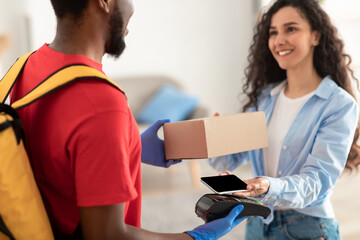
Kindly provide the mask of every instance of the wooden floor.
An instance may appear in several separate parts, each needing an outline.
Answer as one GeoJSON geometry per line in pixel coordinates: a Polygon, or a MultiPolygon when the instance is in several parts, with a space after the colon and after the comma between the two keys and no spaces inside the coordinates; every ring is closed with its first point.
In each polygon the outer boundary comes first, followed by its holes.
{"type": "MultiPolygon", "coordinates": [[[[153,231],[160,232],[182,232],[186,230],[191,230],[204,222],[195,215],[194,208],[197,200],[204,194],[210,191],[200,183],[199,176],[217,175],[217,172],[208,165],[205,160],[192,160],[196,162],[191,168],[189,160],[167,169],[158,168],[142,164],[142,175],[143,189],[143,209],[142,224],[143,228],[153,231]],[[191,178],[192,172],[198,166],[198,177],[197,176],[194,183],[191,178]]],[[[355,172],[351,174],[343,174],[337,184],[332,197],[332,200],[336,216],[339,222],[342,239],[347,240],[360,240],[360,173],[356,174],[355,172]]],[[[237,228],[221,239],[243,239],[245,223],[241,223],[237,228]]],[[[236,169],[233,173],[244,179],[251,177],[249,165],[236,169]]]]}

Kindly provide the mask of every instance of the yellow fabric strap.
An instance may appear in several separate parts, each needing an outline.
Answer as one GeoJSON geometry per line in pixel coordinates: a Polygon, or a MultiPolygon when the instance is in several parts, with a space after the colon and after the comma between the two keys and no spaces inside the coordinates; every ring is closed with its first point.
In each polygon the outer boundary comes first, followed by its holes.
{"type": "Polygon", "coordinates": [[[33,52],[31,52],[19,58],[13,65],[9,70],[7,73],[0,82],[0,101],[3,102],[4,102],[10,91],[15,81],[22,69],[26,62],[29,57],[33,52]]]}
{"type": "Polygon", "coordinates": [[[22,98],[15,102],[11,105],[14,109],[18,109],[24,107],[42,97],[58,89],[58,88],[77,80],[84,79],[90,79],[88,78],[104,80],[108,82],[112,85],[118,89],[123,92],[123,90],[115,83],[111,80],[105,75],[99,71],[95,69],[88,66],[80,65],[74,65],[65,68],[57,72],[44,81],[30,92],[22,98]]]}

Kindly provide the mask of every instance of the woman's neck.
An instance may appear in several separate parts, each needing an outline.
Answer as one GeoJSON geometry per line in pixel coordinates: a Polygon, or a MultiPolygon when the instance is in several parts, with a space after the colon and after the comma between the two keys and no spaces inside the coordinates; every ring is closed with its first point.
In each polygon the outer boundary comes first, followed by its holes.
{"type": "Polygon", "coordinates": [[[287,70],[286,74],[287,76],[287,85],[285,89],[285,95],[290,98],[298,98],[303,96],[317,89],[317,88],[320,84],[322,80],[322,78],[317,74],[316,70],[313,67],[309,70],[300,69],[294,70],[287,70]]]}

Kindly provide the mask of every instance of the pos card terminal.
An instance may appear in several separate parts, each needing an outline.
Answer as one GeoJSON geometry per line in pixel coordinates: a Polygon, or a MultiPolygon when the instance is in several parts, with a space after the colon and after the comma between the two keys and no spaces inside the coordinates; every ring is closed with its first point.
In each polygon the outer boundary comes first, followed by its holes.
{"type": "Polygon", "coordinates": [[[206,222],[210,222],[216,219],[226,217],[233,208],[237,205],[243,205],[244,207],[243,211],[238,216],[261,216],[267,218],[271,211],[270,208],[257,201],[247,198],[241,198],[233,195],[221,194],[205,194],[200,198],[196,204],[195,209],[195,213],[206,222]]]}

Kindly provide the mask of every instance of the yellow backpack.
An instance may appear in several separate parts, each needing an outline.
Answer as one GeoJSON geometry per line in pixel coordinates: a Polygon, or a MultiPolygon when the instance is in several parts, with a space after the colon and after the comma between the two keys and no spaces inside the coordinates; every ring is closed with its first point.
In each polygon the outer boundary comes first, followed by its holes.
{"type": "Polygon", "coordinates": [[[112,85],[122,91],[117,85],[101,72],[86,65],[70,65],[54,73],[25,96],[9,106],[5,102],[15,82],[25,65],[27,60],[32,53],[30,53],[17,60],[0,82],[0,240],[16,239],[19,240],[27,239],[38,240],[50,240],[54,239],[51,227],[40,195],[23,142],[23,136],[21,122],[15,110],[25,107],[40,98],[71,82],[87,78],[97,79],[109,82],[112,85]]]}

